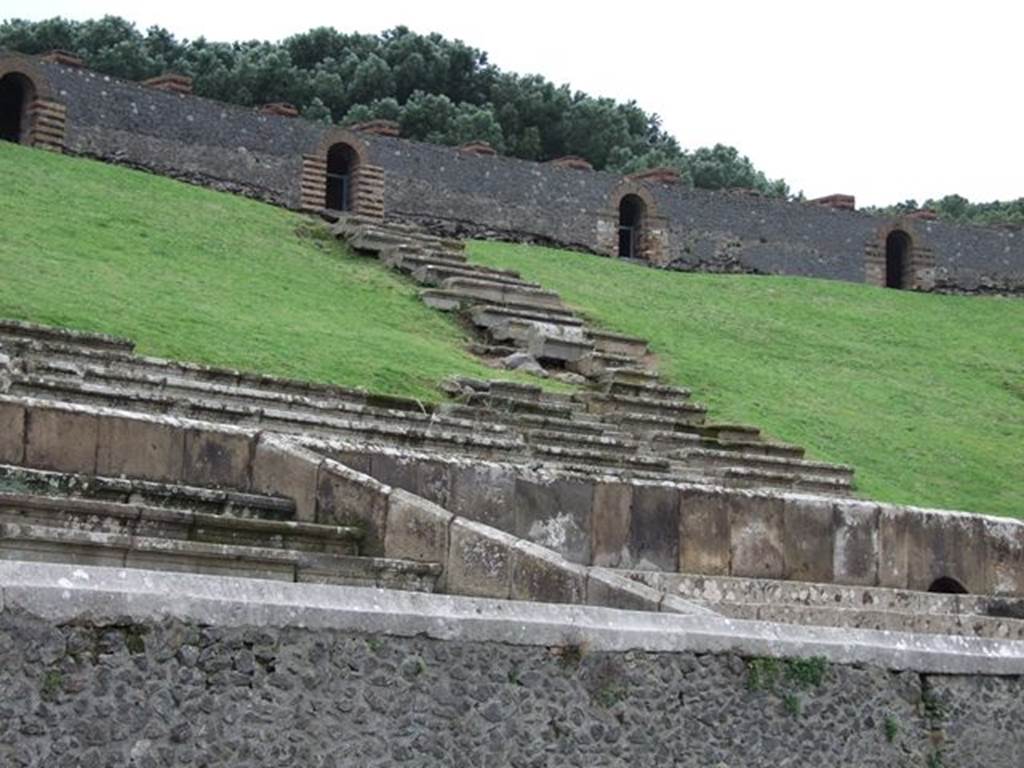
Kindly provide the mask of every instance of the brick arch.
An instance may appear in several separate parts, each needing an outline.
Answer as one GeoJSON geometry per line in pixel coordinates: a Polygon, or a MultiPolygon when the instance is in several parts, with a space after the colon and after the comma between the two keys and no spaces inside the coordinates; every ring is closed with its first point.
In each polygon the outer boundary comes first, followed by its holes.
{"type": "Polygon", "coordinates": [[[611,194],[610,206],[617,214],[622,201],[626,196],[633,195],[639,198],[644,204],[648,216],[659,217],[657,204],[649,189],[643,184],[636,181],[628,180],[616,185],[611,194]]]}
{"type": "Polygon", "coordinates": [[[0,57],[0,80],[12,76],[25,80],[29,90],[25,97],[24,115],[20,118],[23,122],[21,129],[21,143],[31,146],[58,151],[63,151],[66,128],[67,116],[66,107],[55,98],[56,92],[42,68],[34,59],[18,54],[5,54],[0,57]]]}
{"type": "Polygon", "coordinates": [[[930,290],[934,285],[934,253],[922,244],[922,234],[911,217],[899,217],[887,221],[876,229],[874,235],[865,245],[865,281],[874,285],[909,290],[930,290]],[[893,253],[896,246],[902,249],[899,254],[893,253]],[[893,259],[900,259],[896,265],[893,259]]]}
{"type": "Polygon", "coordinates": [[[352,151],[355,159],[351,167],[351,200],[350,211],[355,214],[375,218],[382,218],[384,213],[384,169],[369,163],[369,150],[366,142],[353,131],[338,127],[331,127],[324,131],[312,153],[303,156],[301,183],[301,206],[303,210],[318,211],[325,208],[328,198],[327,191],[328,155],[332,147],[343,145],[352,151]]]}
{"type": "Polygon", "coordinates": [[[631,250],[633,257],[657,264],[664,264],[668,259],[668,230],[667,221],[661,213],[655,197],[646,184],[634,179],[624,179],[613,187],[608,198],[608,205],[598,215],[596,242],[596,250],[612,257],[621,254],[620,207],[627,197],[634,196],[642,202],[642,214],[631,250]]]}

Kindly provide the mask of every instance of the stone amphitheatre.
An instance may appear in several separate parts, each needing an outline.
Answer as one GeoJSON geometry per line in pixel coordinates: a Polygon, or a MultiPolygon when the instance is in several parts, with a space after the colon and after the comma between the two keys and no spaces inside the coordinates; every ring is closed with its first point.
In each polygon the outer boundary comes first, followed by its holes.
{"type": "Polygon", "coordinates": [[[806,203],[685,189],[665,170],[624,178],[590,169],[578,157],[538,164],[496,156],[481,142],[454,149],[406,141],[385,121],[345,129],[304,121],[286,104],[246,110],[192,96],[188,79],[170,75],[144,83],[123,82],[90,71],[66,53],[35,57],[0,52],[0,132],[6,141],[141,169],[305,212],[351,248],[416,283],[425,304],[465,324],[483,361],[516,359],[575,384],[571,392],[510,378],[450,376],[437,403],[139,354],[130,339],[15,320],[0,321],[0,766],[421,766],[1021,766],[1024,754],[1024,524],[1015,519],[878,502],[855,495],[854,467],[808,459],[800,446],[767,437],[754,425],[727,423],[659,376],[647,340],[598,327],[548,287],[468,257],[465,239],[490,238],[549,244],[666,267],[819,277],[923,291],[1015,294],[1024,289],[1024,242],[1016,231],[955,226],[918,215],[892,221],[858,212],[844,194],[806,203]]]}

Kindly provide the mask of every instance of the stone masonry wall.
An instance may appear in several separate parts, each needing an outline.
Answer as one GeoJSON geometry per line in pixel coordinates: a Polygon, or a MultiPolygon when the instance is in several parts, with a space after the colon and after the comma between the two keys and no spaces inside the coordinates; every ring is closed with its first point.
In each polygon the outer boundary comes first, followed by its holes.
{"type": "MultiPolygon", "coordinates": [[[[463,152],[457,149],[361,133],[360,161],[383,180],[383,211],[386,216],[414,219],[451,234],[523,240],[613,253],[619,201],[623,194],[641,189],[651,202],[646,214],[652,240],[646,252],[656,263],[682,269],[798,275],[878,283],[878,271],[869,267],[892,228],[904,228],[913,237],[915,273],[908,276],[912,287],[943,290],[1024,292],[1024,232],[952,225],[939,221],[891,220],[810,203],[794,203],[742,193],[693,190],[657,181],[626,181],[614,174],[463,152]]],[[[160,90],[29,57],[0,53],[0,67],[29,69],[52,104],[66,108],[65,151],[138,167],[293,208],[311,207],[302,195],[303,157],[323,161],[334,134],[351,134],[329,126],[160,90]]],[[[381,204],[375,196],[365,213],[380,216],[381,204]]]]}
{"type": "Polygon", "coordinates": [[[210,626],[182,620],[54,623],[9,608],[0,614],[0,765],[55,768],[78,766],[311,766],[618,766],[743,767],[776,766],[1017,768],[1024,753],[1024,691],[1020,677],[931,675],[797,659],[788,661],[720,654],[590,651],[585,644],[552,647],[401,637],[323,629],[210,626]]]}

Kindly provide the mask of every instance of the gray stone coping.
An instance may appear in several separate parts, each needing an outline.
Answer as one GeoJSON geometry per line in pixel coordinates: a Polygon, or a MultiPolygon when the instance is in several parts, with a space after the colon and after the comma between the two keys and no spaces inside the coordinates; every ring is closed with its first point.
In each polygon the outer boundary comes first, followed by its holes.
{"type": "Polygon", "coordinates": [[[805,627],[731,619],[710,615],[680,615],[589,607],[480,599],[366,588],[283,583],[259,580],[123,569],[8,561],[0,564],[0,609],[22,611],[54,623],[74,621],[157,621],[168,618],[222,627],[296,627],[410,637],[419,635],[439,640],[489,642],[533,646],[582,646],[589,651],[618,652],[629,651],[718,653],[785,658],[822,657],[837,664],[867,664],[890,669],[939,674],[1024,675],[1024,642],[863,630],[805,627]]]}

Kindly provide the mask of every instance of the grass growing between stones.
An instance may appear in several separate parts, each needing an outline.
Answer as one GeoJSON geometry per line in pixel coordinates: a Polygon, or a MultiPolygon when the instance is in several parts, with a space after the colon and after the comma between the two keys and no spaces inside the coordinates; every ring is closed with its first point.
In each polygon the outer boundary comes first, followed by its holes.
{"type": "Polygon", "coordinates": [[[776,438],[805,445],[811,457],[853,464],[860,494],[882,500],[1024,517],[1020,482],[1024,475],[1024,300],[926,295],[838,282],[797,278],[688,274],[649,269],[610,259],[537,247],[474,242],[471,260],[488,265],[519,269],[525,277],[561,293],[570,304],[606,328],[650,339],[666,380],[692,388],[695,400],[710,404],[712,420],[752,423],[776,438]]]}
{"type": "Polygon", "coordinates": [[[143,353],[437,400],[436,383],[448,374],[495,375],[464,351],[465,335],[449,318],[420,304],[415,287],[370,259],[353,256],[312,219],[266,205],[147,174],[0,142],[0,228],[0,316],[129,336],[143,353]]]}

